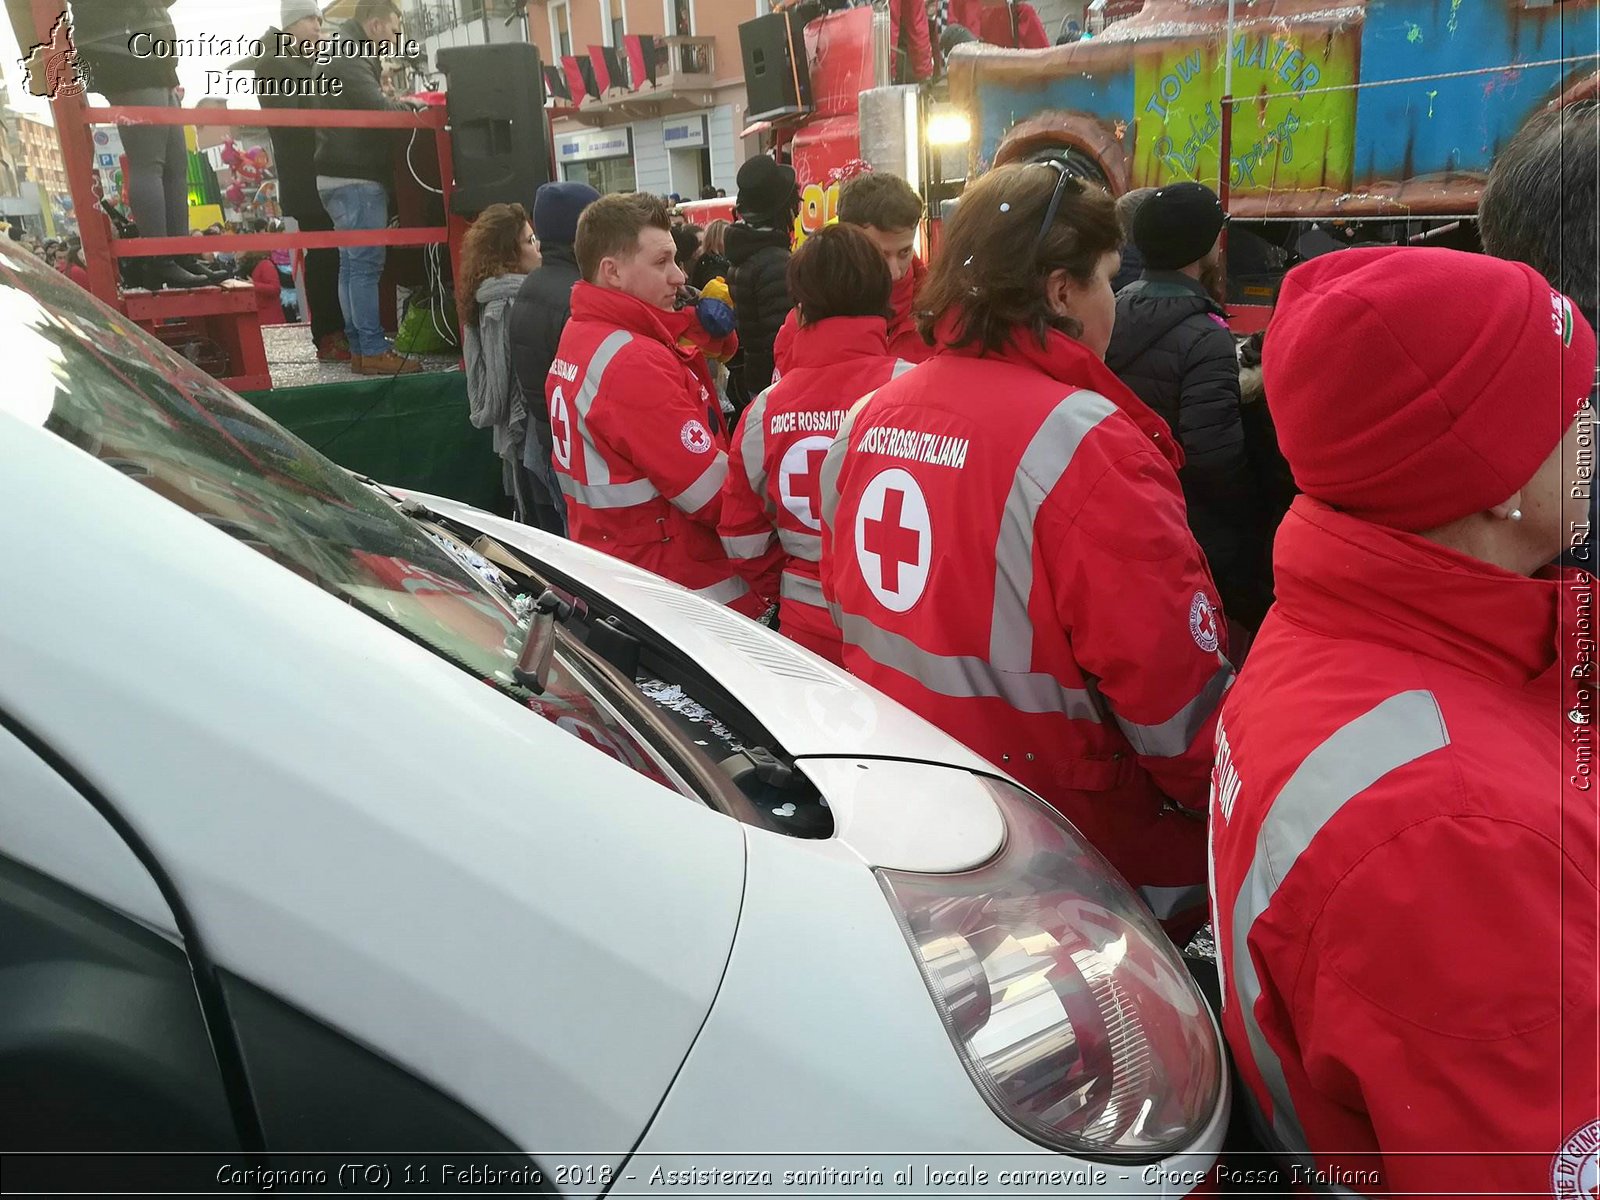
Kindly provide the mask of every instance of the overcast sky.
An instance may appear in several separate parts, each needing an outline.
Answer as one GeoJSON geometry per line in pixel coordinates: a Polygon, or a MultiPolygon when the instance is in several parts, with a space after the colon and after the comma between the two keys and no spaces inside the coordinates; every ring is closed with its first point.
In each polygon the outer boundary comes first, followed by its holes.
{"type": "MultiPolygon", "coordinates": [[[[280,0],[176,0],[170,10],[177,34],[181,37],[195,37],[207,34],[231,38],[258,36],[279,21],[280,0]]],[[[29,95],[22,86],[21,54],[8,20],[0,19],[0,50],[12,108],[48,120],[49,103],[29,95]]],[[[186,91],[186,103],[191,105],[205,94],[205,72],[209,69],[223,69],[238,55],[208,59],[180,58],[178,65],[180,80],[186,91]]],[[[233,96],[228,98],[232,107],[257,107],[255,100],[248,96],[233,96]]]]}

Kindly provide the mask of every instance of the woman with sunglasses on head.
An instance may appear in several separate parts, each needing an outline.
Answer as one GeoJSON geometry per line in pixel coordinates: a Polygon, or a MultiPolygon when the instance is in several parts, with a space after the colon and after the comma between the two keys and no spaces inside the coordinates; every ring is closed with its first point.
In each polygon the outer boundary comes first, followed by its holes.
{"type": "Polygon", "coordinates": [[[843,634],[845,667],[975,749],[1059,808],[1134,885],[1175,936],[1185,936],[1205,919],[1205,813],[1217,707],[1232,675],[1215,587],[1188,527],[1176,473],[1181,457],[1161,422],[1101,361],[1111,334],[1121,234],[1111,197],[1047,163],[999,167],[967,188],[919,300],[919,327],[935,352],[920,368],[883,385],[848,418],[823,467],[823,588],[843,634]]]}

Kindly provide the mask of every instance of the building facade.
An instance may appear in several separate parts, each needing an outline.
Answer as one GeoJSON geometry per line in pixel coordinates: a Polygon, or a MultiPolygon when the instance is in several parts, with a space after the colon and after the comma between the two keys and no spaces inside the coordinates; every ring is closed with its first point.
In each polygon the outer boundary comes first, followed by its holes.
{"type": "Polygon", "coordinates": [[[60,143],[53,125],[25,116],[17,116],[18,147],[22,165],[26,170],[28,178],[37,182],[54,198],[70,194],[60,143]]]}
{"type": "Polygon", "coordinates": [[[564,59],[579,60],[601,94],[585,96],[581,85],[573,104],[558,98],[553,151],[557,178],[586,181],[603,192],[640,191],[692,199],[719,186],[732,196],[739,164],[759,147],[741,140],[746,99],[737,26],[767,10],[767,0],[531,0],[520,17],[512,0],[404,0],[407,33],[422,42],[431,59],[443,48],[525,39],[539,47],[541,62],[562,69],[564,59]],[[641,34],[652,39],[646,73],[656,78],[632,79],[642,60],[629,40],[641,34]],[[613,80],[594,75],[594,59],[616,68],[613,80]]]}
{"type": "Polygon", "coordinates": [[[746,101],[738,25],[757,15],[758,0],[535,0],[528,9],[530,34],[546,61],[560,62],[562,57],[627,46],[627,35],[646,35],[658,40],[655,85],[627,79],[631,87],[610,89],[597,101],[591,97],[578,104],[576,115],[556,122],[556,165],[562,178],[584,180],[603,190],[636,190],[695,199],[715,187],[733,195],[738,167],[758,147],[739,138],[745,123],[746,101]],[[620,134],[625,128],[629,141],[625,158],[620,134]]]}
{"type": "MultiPolygon", "coordinates": [[[[61,226],[71,227],[76,223],[72,214],[72,199],[59,140],[52,124],[19,114],[15,122],[17,166],[28,181],[36,186],[42,216],[49,214],[44,224],[47,232],[57,232],[61,226]]],[[[28,190],[25,183],[22,189],[25,195],[28,190]]]]}

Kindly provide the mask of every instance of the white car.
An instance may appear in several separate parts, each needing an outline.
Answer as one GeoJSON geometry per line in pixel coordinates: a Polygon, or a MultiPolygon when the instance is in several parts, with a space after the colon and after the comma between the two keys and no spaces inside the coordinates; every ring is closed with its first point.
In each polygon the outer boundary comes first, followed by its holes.
{"type": "Polygon", "coordinates": [[[342,471],[52,271],[0,254],[0,551],[0,1150],[189,1150],[215,1153],[104,1160],[45,1154],[7,1162],[11,1186],[54,1185],[117,1162],[115,1189],[164,1171],[183,1186],[514,1186],[566,1195],[952,1194],[1183,1195],[1202,1188],[1228,1123],[1228,1084],[1217,1026],[1174,949],[1125,882],[1053,811],[954,740],[778,635],[647,572],[442,498],[394,495],[342,471]]]}

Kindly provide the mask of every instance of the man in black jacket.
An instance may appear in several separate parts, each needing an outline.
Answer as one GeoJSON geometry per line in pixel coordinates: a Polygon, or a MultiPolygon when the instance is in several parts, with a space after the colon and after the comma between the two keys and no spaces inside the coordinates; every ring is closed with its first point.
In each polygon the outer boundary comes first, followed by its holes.
{"type": "MultiPolygon", "coordinates": [[[[337,231],[387,228],[392,166],[391,141],[386,132],[351,128],[318,129],[315,156],[318,194],[337,231]]],[[[382,55],[397,50],[402,18],[396,0],[357,0],[353,17],[332,34],[351,53],[331,53],[318,71],[333,87],[323,107],[347,110],[408,111],[421,106],[417,101],[386,99],[381,86],[382,55]]],[[[421,364],[395,354],[385,336],[380,316],[379,287],[385,260],[384,247],[341,247],[339,293],[353,369],[359,374],[386,375],[416,372],[421,364]]]]}
{"type": "Polygon", "coordinates": [[[736,313],[740,352],[730,364],[730,398],[739,412],[771,384],[774,370],[773,345],[792,305],[787,283],[787,270],[791,252],[791,230],[799,205],[795,171],[764,155],[747,160],[737,172],[739,221],[727,229],[724,248],[732,269],[728,282],[736,313]]]}
{"type": "Polygon", "coordinates": [[[1159,188],[1139,206],[1133,222],[1134,242],[1146,265],[1141,278],[1118,292],[1115,326],[1105,364],[1165,421],[1183,449],[1186,463],[1179,473],[1192,530],[1207,559],[1227,613],[1248,628],[1256,628],[1271,598],[1258,568],[1261,514],[1255,500],[1242,420],[1237,352],[1224,310],[1213,293],[1221,276],[1221,233],[1226,219],[1216,194],[1199,183],[1183,182],[1159,188]]]}
{"type": "Polygon", "coordinates": [[[524,397],[528,420],[523,453],[524,477],[514,478],[519,519],[552,533],[566,535],[565,507],[552,464],[552,436],[544,386],[570,313],[570,294],[581,274],[576,262],[574,246],[578,221],[584,209],[600,196],[592,187],[575,181],[542,184],[534,197],[533,226],[540,243],[542,265],[527,275],[512,306],[509,329],[515,372],[524,397]]]}
{"type": "MultiPolygon", "coordinates": [[[[281,26],[269,28],[261,38],[263,57],[243,60],[233,68],[253,71],[261,87],[257,97],[262,109],[316,109],[320,104],[307,85],[315,74],[314,60],[300,49],[322,37],[323,18],[315,0],[281,0],[281,26]]],[[[280,206],[303,232],[331,231],[335,228],[318,195],[315,161],[316,129],[274,128],[268,130],[279,181],[280,206]]],[[[306,305],[318,358],[324,361],[351,361],[339,295],[339,251],[319,248],[305,252],[306,305]]]]}

